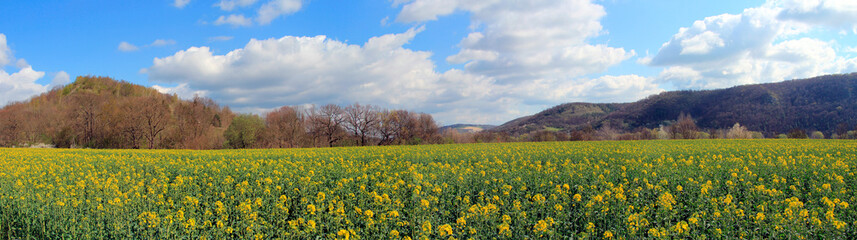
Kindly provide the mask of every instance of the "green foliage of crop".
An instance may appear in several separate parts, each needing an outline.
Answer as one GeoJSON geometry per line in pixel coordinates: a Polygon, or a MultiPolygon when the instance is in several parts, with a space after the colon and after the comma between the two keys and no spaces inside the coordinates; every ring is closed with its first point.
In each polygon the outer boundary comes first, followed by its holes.
{"type": "Polygon", "coordinates": [[[179,150],[102,150],[0,149],[0,238],[29,239],[205,238],[210,239],[258,238],[263,239],[377,239],[454,238],[458,239],[593,238],[693,238],[697,239],[772,238],[854,238],[857,234],[857,212],[852,205],[855,201],[857,142],[838,140],[693,140],[679,141],[560,142],[335,148],[317,149],[187,151],[179,150]]]}

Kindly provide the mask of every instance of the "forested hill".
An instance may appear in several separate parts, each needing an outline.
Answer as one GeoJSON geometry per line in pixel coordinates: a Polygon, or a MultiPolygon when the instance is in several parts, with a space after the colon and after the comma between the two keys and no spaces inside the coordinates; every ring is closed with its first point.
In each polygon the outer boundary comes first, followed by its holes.
{"type": "Polygon", "coordinates": [[[75,82],[49,91],[26,101],[10,104],[0,109],[0,146],[13,146],[21,144],[45,143],[61,147],[75,146],[97,148],[183,148],[204,149],[221,148],[224,144],[223,133],[233,115],[228,108],[222,108],[209,99],[201,98],[182,100],[176,96],[163,94],[153,89],[105,77],[84,76],[77,78],[75,82]]]}
{"type": "Polygon", "coordinates": [[[563,104],[530,116],[523,117],[506,123],[492,130],[518,134],[546,130],[567,132],[588,128],[599,128],[606,126],[625,131],[631,131],[640,127],[651,128],[670,125],[683,113],[689,114],[701,129],[725,129],[736,123],[746,126],[748,130],[763,132],[767,137],[797,129],[808,131],[820,131],[827,135],[835,133],[842,134],[846,131],[852,130],[857,122],[857,73],[846,74],[821,76],[807,79],[793,80],[776,83],[745,85],[725,89],[694,91],[674,91],[661,93],[636,102],[611,104],[577,103],[563,104]]]}

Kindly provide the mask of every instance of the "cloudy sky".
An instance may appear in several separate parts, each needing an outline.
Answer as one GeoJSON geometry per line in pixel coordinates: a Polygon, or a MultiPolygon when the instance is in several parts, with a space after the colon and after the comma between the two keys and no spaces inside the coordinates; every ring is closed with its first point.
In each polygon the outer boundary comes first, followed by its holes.
{"type": "Polygon", "coordinates": [[[238,111],[259,113],[283,105],[360,103],[432,113],[441,124],[464,123],[497,124],[565,102],[630,102],[667,90],[723,88],[742,84],[772,82],[827,74],[857,71],[857,2],[849,0],[688,1],[684,0],[363,0],[208,0],[103,1],[73,0],[65,1],[6,1],[0,8],[0,105],[25,99],[85,75],[108,76],[187,97],[200,94],[238,111]]]}

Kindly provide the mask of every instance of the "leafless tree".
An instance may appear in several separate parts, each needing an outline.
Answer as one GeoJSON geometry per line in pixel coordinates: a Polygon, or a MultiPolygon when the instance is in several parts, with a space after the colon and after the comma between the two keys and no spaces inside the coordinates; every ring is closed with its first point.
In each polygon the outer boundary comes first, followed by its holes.
{"type": "Polygon", "coordinates": [[[171,116],[169,110],[169,106],[166,101],[167,100],[157,96],[152,96],[148,97],[141,99],[139,107],[140,119],[143,127],[143,131],[148,142],[148,148],[151,149],[155,148],[158,137],[166,128],[170,121],[171,116]]]}
{"type": "Polygon", "coordinates": [[[381,117],[379,108],[371,105],[360,105],[358,102],[345,108],[344,114],[345,126],[354,137],[359,140],[359,146],[366,146],[367,144],[368,137],[370,137],[377,128],[381,121],[381,117]]]}
{"type": "Polygon", "coordinates": [[[294,108],[287,106],[283,106],[271,112],[267,113],[265,119],[267,131],[264,133],[266,136],[267,145],[277,148],[296,147],[300,147],[301,139],[305,136],[304,115],[294,108]]]}
{"type": "Polygon", "coordinates": [[[337,105],[332,104],[328,104],[318,108],[312,108],[309,115],[310,121],[310,131],[316,139],[324,139],[327,146],[332,147],[337,141],[341,140],[344,134],[342,127],[344,121],[343,114],[343,108],[337,105]]]}

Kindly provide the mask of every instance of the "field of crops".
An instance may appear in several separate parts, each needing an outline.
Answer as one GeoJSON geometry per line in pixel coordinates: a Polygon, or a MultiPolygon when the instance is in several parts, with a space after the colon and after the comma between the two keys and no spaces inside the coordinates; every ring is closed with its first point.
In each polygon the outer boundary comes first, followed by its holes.
{"type": "Polygon", "coordinates": [[[792,238],[856,238],[857,212],[854,208],[857,164],[857,142],[826,140],[702,140],[692,141],[563,142],[308,149],[195,151],[0,149],[0,238],[41,239],[191,238],[326,239],[444,239],[635,238],[792,238]]]}

